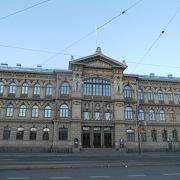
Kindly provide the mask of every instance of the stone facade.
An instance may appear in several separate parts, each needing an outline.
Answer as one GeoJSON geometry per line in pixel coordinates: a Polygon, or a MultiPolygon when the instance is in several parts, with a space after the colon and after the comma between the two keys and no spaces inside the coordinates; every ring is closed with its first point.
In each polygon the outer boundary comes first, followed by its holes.
{"type": "Polygon", "coordinates": [[[0,74],[0,152],[10,151],[15,152],[71,152],[73,147],[86,148],[113,148],[128,151],[137,151],[139,146],[141,151],[153,151],[180,150],[180,78],[164,77],[134,75],[124,74],[123,71],[127,68],[126,64],[112,59],[104,55],[99,47],[94,55],[70,61],[69,66],[69,70],[55,70],[16,68],[1,67],[0,74]]]}

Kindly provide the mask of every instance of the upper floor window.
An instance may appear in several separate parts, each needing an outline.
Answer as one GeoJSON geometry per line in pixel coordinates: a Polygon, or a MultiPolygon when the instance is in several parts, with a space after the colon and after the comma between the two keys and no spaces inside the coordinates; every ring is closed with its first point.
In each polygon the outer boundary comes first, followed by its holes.
{"type": "Polygon", "coordinates": [[[124,87],[124,97],[127,98],[132,98],[132,88],[131,87],[127,85],[127,86],[124,87]]]}
{"type": "Polygon", "coordinates": [[[180,100],[180,91],[177,92],[178,100],[179,102],[180,100]]]}
{"type": "Polygon", "coordinates": [[[52,85],[50,84],[49,84],[46,86],[45,93],[46,96],[51,96],[52,94],[52,85]]]}
{"type": "Polygon", "coordinates": [[[90,120],[90,112],[86,111],[87,112],[83,112],[84,121],[85,120],[90,120]]]}
{"type": "Polygon", "coordinates": [[[35,104],[32,108],[32,117],[38,117],[39,115],[39,107],[36,105],[35,104]]]}
{"type": "Polygon", "coordinates": [[[173,95],[172,91],[168,91],[168,99],[169,101],[173,101],[173,95]]]}
{"type": "Polygon", "coordinates": [[[33,94],[36,95],[40,95],[40,84],[35,84],[34,86],[34,90],[33,94]]]}
{"type": "Polygon", "coordinates": [[[176,115],[174,111],[170,111],[169,116],[170,121],[175,122],[176,120],[176,115]]]}
{"type": "Polygon", "coordinates": [[[9,127],[5,127],[3,133],[3,140],[9,140],[10,138],[11,128],[9,127]]]}
{"type": "Polygon", "coordinates": [[[133,119],[133,111],[132,107],[129,106],[125,108],[125,119],[129,120],[133,119]]]}
{"type": "Polygon", "coordinates": [[[151,101],[151,100],[155,99],[153,98],[153,94],[152,90],[148,90],[147,95],[147,99],[151,101]]]}
{"type": "Polygon", "coordinates": [[[66,104],[62,104],[60,107],[60,117],[64,117],[65,118],[69,117],[69,109],[67,105],[66,104]]]}
{"type": "Polygon", "coordinates": [[[139,100],[143,100],[144,99],[144,95],[142,89],[138,89],[138,96],[139,100]]]}
{"type": "Polygon", "coordinates": [[[149,120],[155,120],[155,114],[154,110],[151,109],[149,112],[149,120]]]}
{"type": "Polygon", "coordinates": [[[61,85],[60,91],[62,95],[63,94],[68,95],[70,91],[69,83],[67,82],[63,82],[61,85]]]}
{"type": "Polygon", "coordinates": [[[26,106],[25,105],[21,105],[19,111],[19,117],[25,117],[26,115],[26,106]]]}
{"type": "Polygon", "coordinates": [[[105,120],[111,120],[111,112],[105,112],[105,120]]]}
{"type": "Polygon", "coordinates": [[[46,118],[50,118],[51,116],[51,114],[52,110],[50,106],[46,106],[45,108],[44,117],[46,118]]]}
{"type": "Polygon", "coordinates": [[[3,92],[4,87],[4,83],[2,82],[0,82],[0,94],[4,93],[3,92]]]}
{"type": "Polygon", "coordinates": [[[49,140],[49,135],[50,129],[46,127],[46,128],[43,129],[43,135],[42,139],[45,140],[49,140]]]}
{"type": "Polygon", "coordinates": [[[160,110],[159,117],[159,118],[161,121],[165,121],[166,119],[166,115],[164,110],[160,110]]]}
{"type": "Polygon", "coordinates": [[[141,109],[139,110],[138,119],[141,120],[145,120],[145,114],[143,109],[141,109]]]}
{"type": "Polygon", "coordinates": [[[84,80],[84,95],[93,96],[111,96],[111,83],[112,82],[101,79],[87,79],[89,80],[84,80]]]}
{"type": "Polygon", "coordinates": [[[95,112],[94,115],[94,119],[97,120],[101,120],[102,119],[101,112],[95,112]]]}
{"type": "Polygon", "coordinates": [[[14,112],[14,108],[12,104],[10,104],[7,106],[6,115],[6,116],[11,117],[12,117],[14,112]]]}
{"type": "Polygon", "coordinates": [[[28,90],[29,86],[28,83],[23,83],[21,91],[22,94],[28,94],[28,90]]]}
{"type": "Polygon", "coordinates": [[[9,89],[9,93],[11,94],[15,94],[16,92],[16,84],[14,82],[10,84],[9,89]]]}
{"type": "Polygon", "coordinates": [[[160,89],[157,94],[158,96],[158,100],[160,101],[164,101],[164,95],[162,91],[160,89]]]}

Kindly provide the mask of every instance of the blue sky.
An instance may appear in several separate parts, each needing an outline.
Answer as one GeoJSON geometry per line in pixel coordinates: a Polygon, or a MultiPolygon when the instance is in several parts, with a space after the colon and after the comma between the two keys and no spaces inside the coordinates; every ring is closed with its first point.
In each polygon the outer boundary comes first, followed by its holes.
{"type": "MultiPolygon", "coordinates": [[[[59,55],[52,59],[48,60],[53,54],[28,51],[3,47],[1,45],[13,46],[59,52],[88,33],[94,30],[96,26],[100,26],[110,19],[129,7],[138,0],[60,0],[51,0],[51,1],[0,21],[0,62],[7,62],[10,66],[14,66],[18,63],[21,63],[23,67],[36,67],[38,64],[42,64],[43,68],[67,69],[70,55],[59,55]]],[[[167,74],[172,74],[180,78],[180,11],[168,27],[163,35],[147,55],[137,67],[136,64],[140,61],[142,56],[145,54],[152,43],[159,35],[175,12],[180,6],[180,0],[143,0],[136,6],[128,11],[124,14],[99,30],[98,35],[98,45],[101,47],[104,54],[119,61],[126,60],[128,67],[124,73],[143,74],[155,73],[160,76],[167,76],[167,74]]],[[[90,55],[94,53],[96,48],[96,33],[94,33],[67,50],[63,53],[72,54],[76,58],[90,55]]],[[[0,0],[0,17],[7,15],[42,1],[43,0],[0,0]]]]}

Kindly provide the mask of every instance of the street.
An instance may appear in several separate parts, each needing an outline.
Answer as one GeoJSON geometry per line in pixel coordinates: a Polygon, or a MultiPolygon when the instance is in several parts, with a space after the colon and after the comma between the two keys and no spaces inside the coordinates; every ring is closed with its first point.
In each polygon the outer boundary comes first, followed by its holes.
{"type": "Polygon", "coordinates": [[[180,166],[141,166],[139,167],[125,167],[103,168],[78,168],[68,169],[46,170],[18,170],[14,171],[8,170],[1,170],[0,173],[0,180],[54,180],[60,179],[63,180],[67,179],[78,180],[94,180],[99,179],[106,180],[142,180],[170,180],[168,179],[175,180],[179,180],[180,178],[180,166]]]}

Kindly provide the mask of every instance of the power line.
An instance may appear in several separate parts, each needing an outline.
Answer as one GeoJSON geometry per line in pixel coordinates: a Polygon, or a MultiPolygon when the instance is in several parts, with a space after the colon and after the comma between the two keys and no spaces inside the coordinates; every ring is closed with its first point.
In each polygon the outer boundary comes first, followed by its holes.
{"type": "Polygon", "coordinates": [[[139,64],[141,64],[141,63],[150,52],[152,49],[156,44],[162,36],[166,31],[168,27],[177,15],[179,13],[180,9],[180,6],[175,12],[168,22],[165,26],[163,30],[162,30],[158,36],[152,43],[145,53],[140,59],[137,63],[137,64],[133,70],[133,72],[134,72],[139,64]]]}
{"type": "MultiPolygon", "coordinates": [[[[91,35],[97,31],[95,30],[99,30],[116,19],[122,15],[123,15],[128,11],[139,4],[141,1],[143,1],[143,0],[139,0],[137,1],[126,9],[124,10],[120,13],[109,20],[105,22],[105,23],[98,27],[97,28],[97,29],[90,32],[83,36],[79,39],[75,41],[66,47],[62,50],[60,51],[63,52],[70,48],[81,41],[85,39],[91,35]]],[[[42,64],[46,63],[50,60],[58,56],[60,54],[58,53],[50,57],[44,61],[43,60],[42,64]]]]}
{"type": "Polygon", "coordinates": [[[44,0],[46,1],[42,1],[36,4],[32,5],[28,7],[17,11],[2,17],[0,17],[0,20],[3,20],[9,17],[17,14],[25,11],[35,7],[43,4],[49,2],[47,1],[52,1],[50,0],[44,0]]]}

